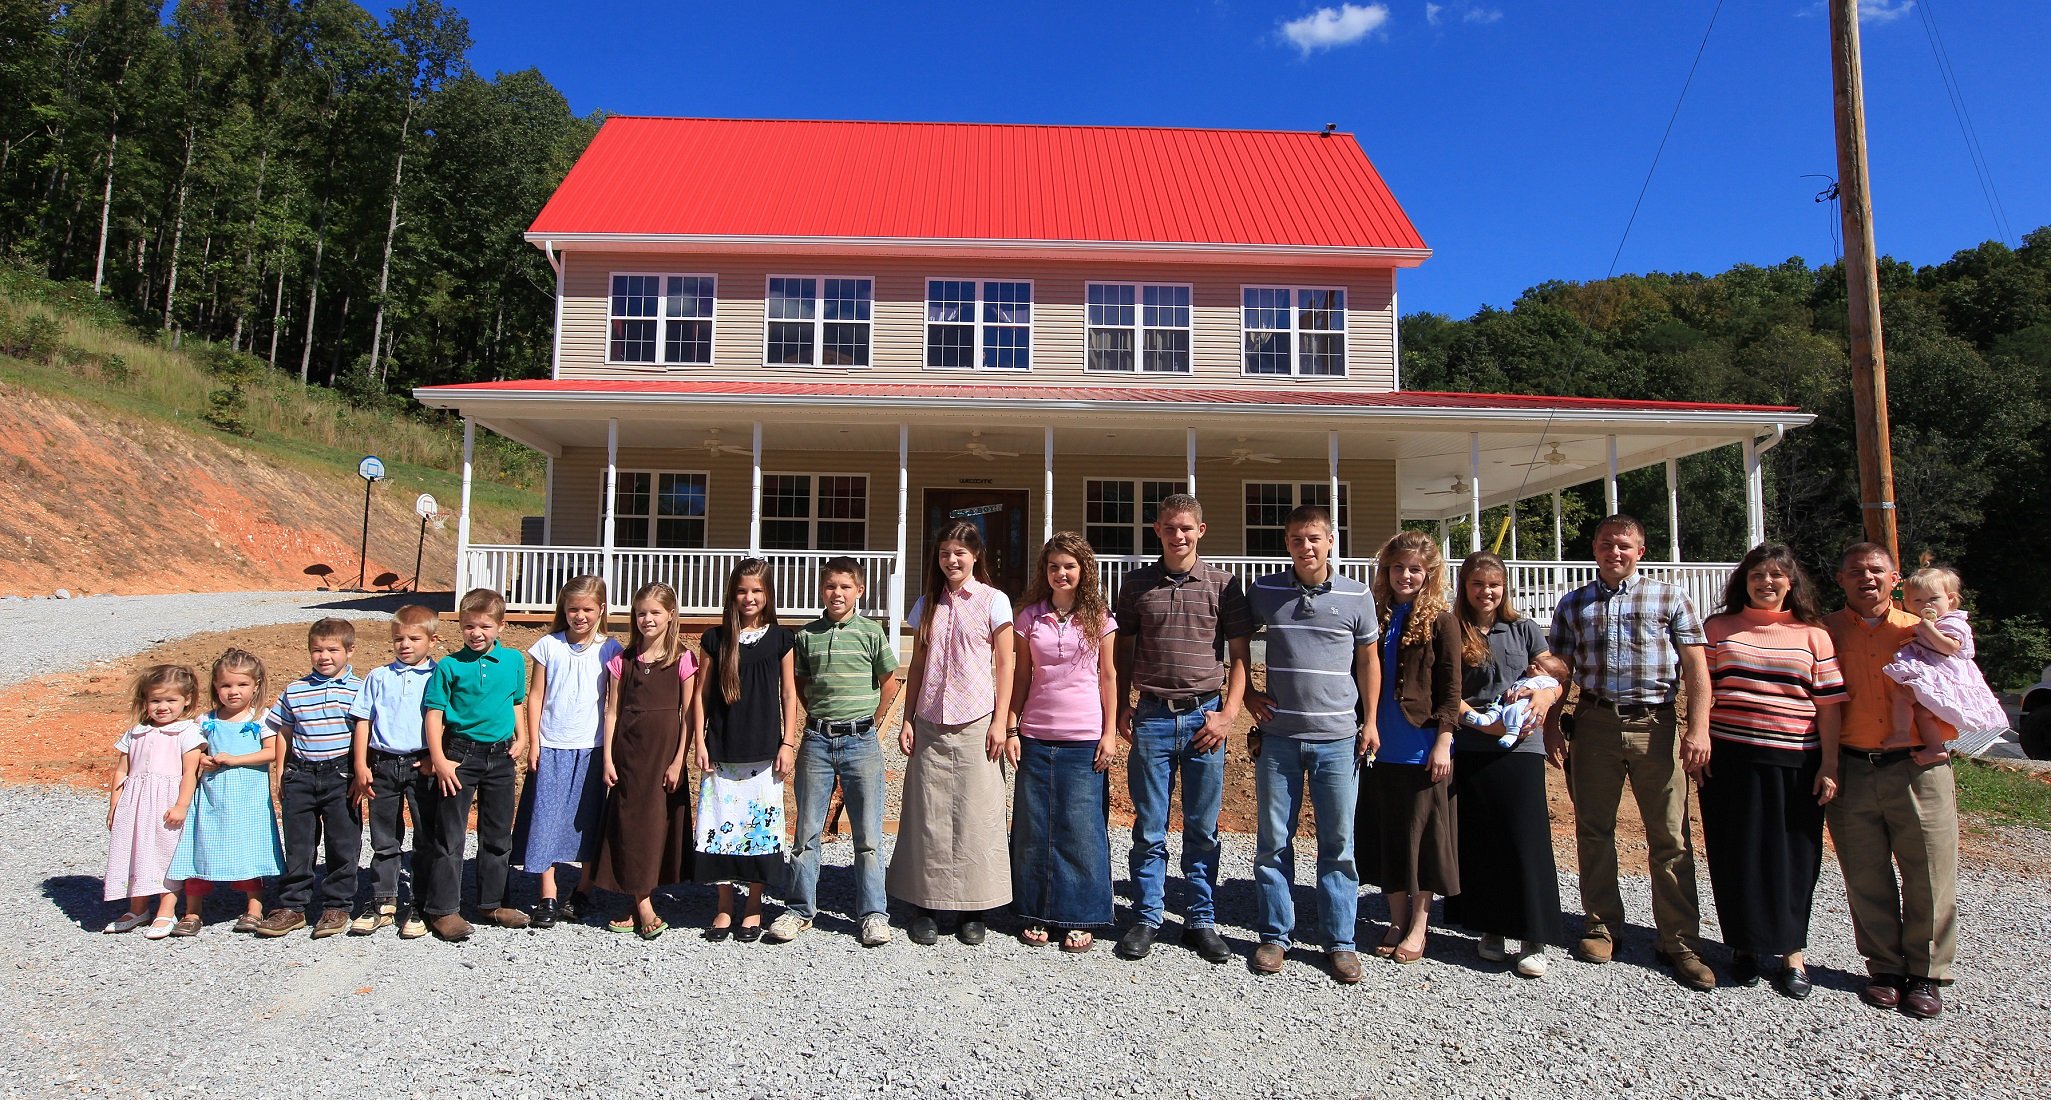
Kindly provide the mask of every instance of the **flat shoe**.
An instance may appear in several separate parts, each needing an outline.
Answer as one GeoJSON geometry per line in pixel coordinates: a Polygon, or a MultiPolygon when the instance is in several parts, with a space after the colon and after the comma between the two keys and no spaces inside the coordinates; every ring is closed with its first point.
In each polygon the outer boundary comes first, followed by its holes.
{"type": "Polygon", "coordinates": [[[957,940],[966,946],[981,946],[985,941],[987,934],[987,926],[984,920],[979,917],[972,917],[962,921],[956,933],[957,940]]]}
{"type": "Polygon", "coordinates": [[[107,934],[124,934],[132,931],[148,922],[150,918],[147,913],[127,912],[108,924],[102,931],[107,934]]]}
{"type": "Polygon", "coordinates": [[[1782,995],[1795,1000],[1805,1000],[1813,990],[1813,983],[1802,966],[1786,966],[1775,976],[1774,986],[1782,995]]]}
{"type": "Polygon", "coordinates": [[[145,939],[158,940],[168,937],[172,932],[176,924],[175,918],[165,916],[152,919],[144,932],[145,939]]]}
{"type": "Polygon", "coordinates": [[[763,928],[758,924],[756,925],[744,925],[733,931],[733,939],[740,943],[753,943],[759,941],[763,935],[763,928]]]}
{"type": "Polygon", "coordinates": [[[734,928],[730,925],[709,927],[701,934],[703,939],[709,942],[722,942],[734,936],[734,928]]]}
{"type": "Polygon", "coordinates": [[[201,933],[203,926],[202,918],[197,914],[188,914],[176,921],[171,932],[172,937],[185,938],[195,937],[201,933]]]}

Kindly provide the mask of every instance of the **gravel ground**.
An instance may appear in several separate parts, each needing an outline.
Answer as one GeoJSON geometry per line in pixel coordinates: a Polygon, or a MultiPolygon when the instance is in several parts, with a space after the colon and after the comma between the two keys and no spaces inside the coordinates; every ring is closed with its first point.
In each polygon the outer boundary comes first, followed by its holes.
{"type": "Polygon", "coordinates": [[[144,596],[94,596],[63,600],[49,598],[0,600],[0,687],[48,674],[77,670],[82,653],[102,661],[117,659],[172,639],[206,631],[306,620],[326,615],[355,618],[381,617],[415,598],[409,595],[366,594],[302,591],[269,593],[211,593],[144,596]],[[53,635],[63,639],[63,645],[50,645],[53,635]]]}
{"type": "MultiPolygon", "coordinates": [[[[1972,874],[1962,885],[1962,975],[1943,1019],[1924,1023],[1862,1007],[1838,872],[1825,867],[1810,958],[1818,992],[1798,1005],[1763,987],[1692,993],[1651,967],[1650,932],[1634,930],[1618,964],[1595,969],[1555,955],[1551,975],[1528,982],[1478,959],[1467,937],[1435,935],[1427,961],[1407,968],[1369,958],[1361,985],[1337,987],[1299,950],[1283,975],[1255,979],[1240,963],[1212,968],[1169,941],[1138,965],[1099,950],[1077,957],[994,937],[987,946],[857,948],[838,909],[849,902],[846,843],[829,848],[821,926],[790,945],[706,943],[692,933],[710,917],[709,891],[690,887],[657,903],[676,929],[652,944],[587,926],[516,932],[484,929],[462,946],[378,937],[253,941],[212,923],[200,939],[156,941],[96,934],[116,906],[99,901],[102,802],[65,789],[0,789],[0,852],[35,856],[0,859],[0,887],[28,901],[0,950],[0,1049],[10,1049],[4,1095],[569,1095],[596,1092],[641,1096],[715,1092],[735,1096],[1518,1096],[2041,1096],[2051,1090],[2051,1058],[2041,1046],[2051,998],[2043,940],[2051,902],[2045,882],[1972,874]]],[[[1236,921],[1251,912],[1250,838],[1229,838],[1222,912],[1236,921]]],[[[2017,829],[2012,842],[2051,862],[2051,834],[2017,829]]],[[[1624,882],[1632,912],[1648,912],[1643,879],[1624,882]]],[[[1223,929],[1243,956],[1254,941],[1243,926],[1223,929]]]]}

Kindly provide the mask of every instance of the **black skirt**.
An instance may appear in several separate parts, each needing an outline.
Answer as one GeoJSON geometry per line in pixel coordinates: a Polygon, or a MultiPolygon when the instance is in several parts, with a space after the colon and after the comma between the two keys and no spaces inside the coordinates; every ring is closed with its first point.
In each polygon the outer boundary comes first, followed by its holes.
{"type": "Polygon", "coordinates": [[[1425,891],[1443,896],[1457,895],[1461,889],[1457,836],[1451,781],[1432,783],[1427,765],[1376,763],[1362,772],[1356,814],[1356,855],[1361,881],[1391,892],[1425,891]]]}
{"type": "Polygon", "coordinates": [[[1805,949],[1815,888],[1820,873],[1824,812],[1813,791],[1821,753],[1763,750],[1719,738],[1713,739],[1709,778],[1699,785],[1703,834],[1713,896],[1726,945],[1733,950],[1781,956],[1805,949]]]}
{"type": "Polygon", "coordinates": [[[1453,786],[1462,892],[1446,901],[1443,919],[1474,932],[1543,943],[1557,943],[1561,936],[1561,903],[1545,788],[1545,757],[1536,753],[1504,751],[1493,746],[1467,751],[1463,746],[1455,753],[1453,786]]]}

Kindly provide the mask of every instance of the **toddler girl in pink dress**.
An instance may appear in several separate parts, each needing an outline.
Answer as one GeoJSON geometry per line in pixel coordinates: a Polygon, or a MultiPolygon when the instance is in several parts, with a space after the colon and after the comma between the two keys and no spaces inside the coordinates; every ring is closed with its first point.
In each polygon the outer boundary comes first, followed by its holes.
{"type": "Polygon", "coordinates": [[[1908,578],[1904,586],[1906,608],[1922,618],[1914,637],[1883,670],[1901,688],[1894,693],[1894,726],[1898,737],[1913,732],[1918,742],[1913,758],[1920,764],[1934,764],[1948,758],[1945,723],[1955,728],[1962,737],[1961,751],[1976,751],[1992,741],[1983,735],[2007,729],[2008,718],[1974,661],[1975,647],[1967,613],[1961,609],[1961,582],[1957,573],[1946,567],[1925,567],[1908,578]]]}

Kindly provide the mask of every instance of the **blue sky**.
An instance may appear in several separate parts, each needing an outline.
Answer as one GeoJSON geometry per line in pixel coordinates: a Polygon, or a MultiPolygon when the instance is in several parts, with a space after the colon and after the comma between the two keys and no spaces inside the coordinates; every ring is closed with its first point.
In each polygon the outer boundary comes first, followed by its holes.
{"type": "MultiPolygon", "coordinates": [[[[483,72],[539,67],[578,110],[642,114],[1315,129],[1330,121],[1356,134],[1436,254],[1400,282],[1403,310],[1467,315],[1484,304],[1507,306],[1532,283],[1604,276],[1717,0],[1592,0],[1347,4],[1202,0],[1112,3],[653,3],[618,0],[458,0],[477,40],[471,62],[483,72]]],[[[2051,220],[2051,4],[2043,0],[1867,0],[1863,37],[1876,224],[1881,251],[1921,265],[2003,234],[1978,181],[1931,46],[1934,19],[2013,238],[2051,220]]],[[[1616,270],[1719,271],[1734,263],[1834,258],[1833,216],[1812,198],[1835,173],[1827,25],[1815,0],[1726,1],[1616,270]]]]}

